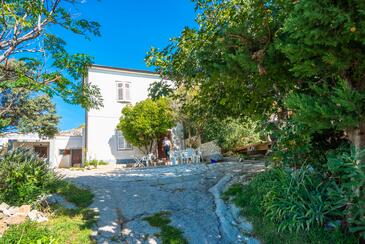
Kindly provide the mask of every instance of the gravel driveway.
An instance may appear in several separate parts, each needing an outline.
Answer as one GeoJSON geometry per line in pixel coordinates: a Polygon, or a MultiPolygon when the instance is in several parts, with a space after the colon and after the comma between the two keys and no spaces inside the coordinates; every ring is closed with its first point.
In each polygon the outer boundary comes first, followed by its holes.
{"type": "Polygon", "coordinates": [[[153,235],[160,231],[150,225],[141,218],[166,210],[171,212],[172,225],[182,230],[186,239],[191,243],[202,244],[231,243],[222,231],[220,222],[215,212],[215,202],[213,196],[209,191],[220,179],[228,173],[236,173],[263,166],[246,163],[221,163],[208,165],[183,165],[166,167],[131,169],[105,167],[95,170],[78,171],[64,170],[59,171],[66,177],[77,184],[88,187],[95,193],[94,203],[90,206],[99,212],[100,218],[96,227],[95,236],[98,243],[159,243],[153,235]]]}

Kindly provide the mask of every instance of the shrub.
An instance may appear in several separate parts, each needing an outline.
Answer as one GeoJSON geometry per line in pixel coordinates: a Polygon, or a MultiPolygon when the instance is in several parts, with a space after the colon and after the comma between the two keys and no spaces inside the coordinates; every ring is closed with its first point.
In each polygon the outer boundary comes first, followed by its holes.
{"type": "Polygon", "coordinates": [[[208,122],[203,131],[203,141],[210,141],[215,140],[222,149],[228,151],[234,149],[239,146],[244,146],[250,144],[255,143],[260,141],[260,135],[258,131],[258,123],[249,119],[244,120],[240,119],[227,118],[223,120],[213,120],[208,122]]]}
{"type": "Polygon", "coordinates": [[[49,168],[48,163],[31,151],[32,150],[19,148],[8,152],[0,159],[0,202],[4,201],[10,204],[14,204],[18,205],[33,202],[38,196],[49,192],[49,186],[51,182],[55,180],[56,177],[53,171],[49,168]]]}
{"type": "Polygon", "coordinates": [[[346,221],[350,231],[358,234],[365,240],[365,168],[364,164],[358,162],[364,159],[365,151],[357,151],[353,148],[350,152],[339,152],[333,151],[327,155],[327,165],[330,183],[328,189],[328,193],[331,200],[334,204],[333,205],[339,210],[334,215],[338,217],[342,217],[346,221]]]}
{"type": "Polygon", "coordinates": [[[264,198],[263,205],[265,209],[267,217],[268,217],[275,222],[279,223],[279,230],[289,230],[290,232],[302,230],[308,230],[316,226],[321,226],[324,224],[326,217],[332,210],[331,205],[326,196],[326,188],[321,186],[322,179],[318,173],[314,172],[311,167],[303,167],[298,170],[294,170],[292,173],[286,172],[287,176],[290,180],[284,185],[282,185],[279,192],[276,187],[271,187],[270,191],[264,198]]]}
{"type": "Polygon", "coordinates": [[[100,160],[93,159],[93,160],[86,161],[84,164],[85,167],[92,166],[96,168],[101,165],[108,165],[108,163],[104,161],[100,160]]]}

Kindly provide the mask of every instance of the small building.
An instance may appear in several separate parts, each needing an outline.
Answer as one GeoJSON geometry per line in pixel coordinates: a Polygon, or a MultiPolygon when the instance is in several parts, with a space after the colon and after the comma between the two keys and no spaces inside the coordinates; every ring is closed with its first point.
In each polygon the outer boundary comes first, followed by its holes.
{"type": "Polygon", "coordinates": [[[44,138],[40,137],[36,134],[22,134],[14,133],[8,134],[0,139],[0,143],[3,147],[7,147],[7,150],[21,147],[24,148],[29,148],[33,150],[40,156],[49,161],[51,167],[55,168],[62,167],[69,167],[82,164],[83,157],[82,149],[83,151],[83,129],[80,128],[67,131],[63,131],[58,134],[53,138],[44,138]]]}

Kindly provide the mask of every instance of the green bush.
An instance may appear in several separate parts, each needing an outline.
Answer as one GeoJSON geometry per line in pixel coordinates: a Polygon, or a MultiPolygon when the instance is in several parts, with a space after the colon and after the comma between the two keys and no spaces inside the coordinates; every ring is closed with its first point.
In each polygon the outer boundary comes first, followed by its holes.
{"type": "Polygon", "coordinates": [[[239,146],[244,146],[250,144],[255,143],[260,141],[260,135],[258,131],[258,123],[249,119],[244,120],[240,119],[228,118],[224,120],[213,120],[208,122],[203,131],[203,141],[210,141],[215,140],[222,149],[228,151],[234,149],[239,146]]]}
{"type": "Polygon", "coordinates": [[[336,221],[339,217],[345,218],[346,213],[344,212],[339,216],[341,205],[336,205],[337,199],[330,198],[329,189],[330,183],[320,174],[316,172],[310,167],[304,167],[298,170],[292,170],[280,168],[274,168],[261,173],[256,174],[248,185],[236,184],[231,186],[223,195],[223,199],[231,201],[241,208],[243,213],[254,225],[254,232],[267,243],[352,243],[356,242],[356,237],[348,233],[342,233],[340,228],[329,231],[324,228],[325,223],[336,221]]]}
{"type": "Polygon", "coordinates": [[[93,159],[93,160],[86,161],[84,164],[85,167],[92,166],[95,168],[96,168],[101,165],[108,165],[108,163],[104,161],[100,160],[93,159]]]}
{"type": "Polygon", "coordinates": [[[330,181],[328,188],[328,193],[329,197],[333,203],[333,208],[337,208],[338,210],[334,215],[343,219],[349,226],[350,231],[359,234],[365,241],[365,167],[363,163],[359,163],[359,160],[364,160],[365,150],[357,152],[354,148],[349,152],[339,152],[334,151],[328,154],[327,161],[328,176],[330,181]]]}
{"type": "Polygon", "coordinates": [[[290,173],[286,173],[289,180],[285,185],[281,185],[281,189],[278,191],[276,187],[271,187],[270,191],[264,198],[263,205],[267,216],[273,221],[279,223],[279,230],[289,230],[290,232],[302,230],[308,230],[314,227],[323,226],[327,215],[336,210],[332,208],[332,204],[330,203],[326,194],[326,189],[322,183],[322,179],[319,174],[309,167],[303,167],[290,173]]]}
{"type": "Polygon", "coordinates": [[[0,202],[4,201],[10,204],[21,205],[19,204],[30,203],[37,199],[38,196],[49,192],[50,190],[49,186],[56,178],[55,174],[49,167],[48,163],[31,151],[32,150],[19,148],[8,152],[0,158],[0,202]]]}

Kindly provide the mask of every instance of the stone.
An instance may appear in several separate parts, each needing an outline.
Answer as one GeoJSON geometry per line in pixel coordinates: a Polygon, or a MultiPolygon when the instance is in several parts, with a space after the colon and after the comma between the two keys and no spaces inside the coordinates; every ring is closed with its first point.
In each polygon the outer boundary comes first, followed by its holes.
{"type": "Polygon", "coordinates": [[[6,211],[9,207],[9,205],[7,205],[7,204],[3,202],[3,203],[0,204],[0,212],[4,212],[5,209],[6,211]]]}
{"type": "Polygon", "coordinates": [[[211,160],[218,161],[222,159],[223,157],[222,158],[221,148],[217,145],[215,141],[211,141],[203,144],[199,147],[200,152],[201,151],[204,161],[206,161],[210,162],[211,160]]]}
{"type": "Polygon", "coordinates": [[[3,212],[6,216],[10,216],[15,215],[19,212],[19,207],[9,207],[9,208],[3,211],[3,212]]]}
{"type": "Polygon", "coordinates": [[[31,210],[31,206],[29,205],[23,205],[17,210],[19,210],[17,214],[19,215],[23,215],[27,216],[31,210]]]}
{"type": "Polygon", "coordinates": [[[9,225],[15,225],[23,223],[26,221],[26,216],[24,215],[11,215],[13,216],[9,216],[4,219],[4,222],[9,225]]]}
{"type": "Polygon", "coordinates": [[[33,210],[29,212],[28,217],[31,221],[41,223],[41,222],[45,222],[49,220],[48,219],[43,213],[36,210],[33,210]]]}
{"type": "Polygon", "coordinates": [[[53,194],[49,195],[40,200],[41,201],[41,205],[51,205],[58,204],[67,209],[75,209],[77,208],[75,204],[69,202],[63,197],[57,194],[53,194]],[[44,204],[45,203],[47,204],[44,204]]]}
{"type": "Polygon", "coordinates": [[[6,231],[8,227],[6,223],[2,220],[0,220],[0,236],[6,231]]]}
{"type": "Polygon", "coordinates": [[[5,216],[6,215],[1,212],[0,213],[0,222],[5,216]]]}

